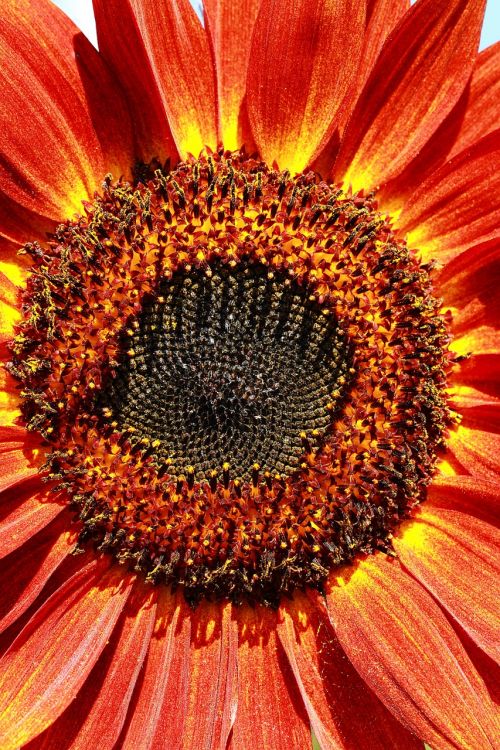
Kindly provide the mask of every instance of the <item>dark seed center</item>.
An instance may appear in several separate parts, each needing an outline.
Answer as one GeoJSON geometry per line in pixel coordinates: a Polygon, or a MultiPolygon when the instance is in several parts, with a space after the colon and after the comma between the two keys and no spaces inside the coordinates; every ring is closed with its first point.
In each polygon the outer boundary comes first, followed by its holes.
{"type": "Polygon", "coordinates": [[[137,326],[128,334],[121,364],[103,392],[101,406],[110,410],[121,428],[155,443],[155,454],[161,462],[168,461],[170,474],[181,475],[191,466],[199,480],[229,463],[234,477],[249,478],[255,463],[265,472],[284,474],[296,469],[304,450],[304,435],[323,435],[331,423],[337,383],[351,364],[346,338],[333,315],[322,310],[317,301],[310,299],[310,291],[282,273],[272,273],[256,265],[234,267],[220,264],[208,269],[176,272],[171,279],[162,281],[155,297],[145,301],[137,326]]]}

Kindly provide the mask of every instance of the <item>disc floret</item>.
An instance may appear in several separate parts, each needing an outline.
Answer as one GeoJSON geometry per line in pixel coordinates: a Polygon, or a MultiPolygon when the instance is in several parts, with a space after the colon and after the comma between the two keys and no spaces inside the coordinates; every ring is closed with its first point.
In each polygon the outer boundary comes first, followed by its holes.
{"type": "Polygon", "coordinates": [[[134,185],[108,179],[81,219],[61,225],[45,248],[35,243],[24,247],[34,263],[24,300],[26,315],[13,346],[12,372],[22,381],[23,415],[29,429],[39,431],[47,442],[47,474],[56,492],[65,493],[77,511],[81,544],[88,542],[143,571],[150,581],[183,584],[188,599],[214,595],[276,604],[282,593],[303,585],[320,586],[331,567],[377,549],[389,549],[392,530],[423,499],[449,419],[444,390],[450,362],[447,334],[427,269],[419,263],[377,209],[373,197],[348,194],[319,180],[312,172],[291,177],[243,154],[218,153],[181,163],[172,172],[145,166],[134,185]]]}

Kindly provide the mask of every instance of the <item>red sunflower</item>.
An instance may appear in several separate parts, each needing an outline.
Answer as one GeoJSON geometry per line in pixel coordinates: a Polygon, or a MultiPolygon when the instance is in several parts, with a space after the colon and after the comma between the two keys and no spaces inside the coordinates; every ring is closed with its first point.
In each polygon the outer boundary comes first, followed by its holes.
{"type": "Polygon", "coordinates": [[[500,44],[477,54],[485,0],[350,0],[205,0],[203,27],[187,0],[94,0],[100,52],[47,0],[4,0],[0,27],[0,330],[2,395],[0,405],[1,595],[0,748],[192,750],[311,747],[312,729],[322,750],[385,749],[481,750],[498,746],[500,732],[494,705],[499,650],[496,505],[500,459],[498,296],[500,237],[500,44]]]}

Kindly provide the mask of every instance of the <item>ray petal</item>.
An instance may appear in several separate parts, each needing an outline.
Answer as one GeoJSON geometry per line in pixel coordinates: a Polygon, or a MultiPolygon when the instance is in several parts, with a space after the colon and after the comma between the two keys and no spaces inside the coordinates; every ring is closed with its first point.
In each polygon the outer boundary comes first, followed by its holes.
{"type": "Polygon", "coordinates": [[[474,750],[494,747],[495,726],[494,711],[484,684],[471,663],[460,641],[438,606],[422,586],[400,567],[397,561],[388,559],[380,553],[362,561],[353,569],[344,569],[332,585],[327,596],[328,607],[339,641],[359,673],[393,714],[412,731],[436,750],[474,750]]]}
{"type": "Polygon", "coordinates": [[[133,698],[128,718],[120,746],[124,750],[178,750],[181,746],[188,702],[191,615],[181,594],[174,595],[166,590],[160,593],[158,601],[156,622],[150,642],[143,673],[133,698]]]}
{"type": "Polygon", "coordinates": [[[498,549],[500,545],[500,532],[491,525],[459,511],[445,510],[425,504],[416,513],[415,520],[405,523],[395,536],[394,545],[401,562],[438,600],[453,616],[469,634],[491,657],[500,663],[500,648],[498,608],[500,597],[500,566],[498,560],[498,549]]]}
{"type": "Polygon", "coordinates": [[[246,113],[244,102],[246,91],[246,81],[252,34],[261,0],[205,0],[204,7],[207,24],[212,36],[216,64],[221,137],[224,148],[234,150],[245,144],[249,146],[246,130],[246,113]]]}
{"type": "Polygon", "coordinates": [[[484,14],[485,0],[451,0],[444,5],[433,0],[420,0],[405,14],[385,45],[361,94],[344,136],[335,168],[336,178],[351,183],[354,189],[373,188],[398,174],[417,154],[451,110],[463,92],[474,66],[484,14]]]}
{"type": "Polygon", "coordinates": [[[253,135],[263,158],[270,164],[276,161],[281,169],[300,171],[310,164],[335,130],[344,98],[354,81],[362,46],[365,18],[364,3],[347,0],[321,0],[313,4],[308,0],[297,0],[293,3],[284,3],[280,0],[263,0],[254,29],[247,82],[248,112],[253,135]]]}
{"type": "Polygon", "coordinates": [[[309,747],[311,740],[308,718],[292,671],[276,633],[276,614],[260,606],[253,610],[246,606],[239,609],[237,615],[239,625],[238,646],[238,708],[229,749],[234,750],[247,750],[252,747],[286,750],[309,747]]]}
{"type": "Polygon", "coordinates": [[[27,211],[54,221],[59,221],[81,210],[81,201],[91,196],[107,172],[129,173],[131,165],[131,129],[127,110],[120,93],[98,53],[61,10],[49,1],[7,0],[2,6],[2,30],[0,42],[0,130],[2,134],[0,150],[0,195],[5,195],[27,211]]]}
{"type": "Polygon", "coordinates": [[[358,675],[342,649],[329,620],[323,600],[312,591],[309,596],[296,593],[290,602],[285,602],[282,609],[283,621],[278,623],[278,632],[301,692],[315,734],[321,747],[336,750],[420,750],[422,743],[396,720],[358,675]]]}
{"type": "Polygon", "coordinates": [[[446,163],[424,181],[408,201],[399,218],[398,225],[401,231],[408,234],[409,244],[418,249],[424,261],[435,258],[444,264],[468,248],[498,237],[500,216],[500,129],[497,129],[446,163]]]}
{"type": "Polygon", "coordinates": [[[130,592],[132,578],[116,568],[106,571],[109,562],[95,561],[79,571],[55,592],[35,614],[0,661],[0,744],[3,750],[15,750],[39,734],[57,719],[76,696],[107,643],[130,592]]]}

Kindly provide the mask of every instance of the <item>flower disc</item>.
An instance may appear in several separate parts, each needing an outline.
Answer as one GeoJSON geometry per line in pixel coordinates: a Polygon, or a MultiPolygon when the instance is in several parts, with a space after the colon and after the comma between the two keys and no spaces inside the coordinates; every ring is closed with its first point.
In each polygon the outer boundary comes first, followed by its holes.
{"type": "Polygon", "coordinates": [[[22,381],[23,412],[28,428],[40,432],[47,442],[46,475],[59,497],[71,501],[77,512],[81,544],[88,542],[139,569],[153,582],[181,584],[189,601],[216,596],[278,604],[281,595],[305,584],[319,587],[331,568],[360,554],[389,549],[393,529],[423,499],[450,418],[444,393],[451,360],[445,323],[439,314],[427,268],[420,266],[368,195],[349,195],[308,173],[292,178],[242,154],[220,153],[179,164],[172,172],[145,166],[134,185],[108,179],[82,219],[61,225],[47,247],[25,246],[34,264],[25,296],[25,318],[13,346],[12,373],[22,381]]]}

